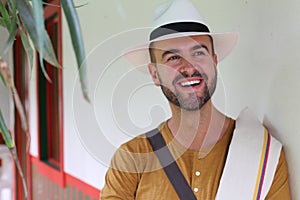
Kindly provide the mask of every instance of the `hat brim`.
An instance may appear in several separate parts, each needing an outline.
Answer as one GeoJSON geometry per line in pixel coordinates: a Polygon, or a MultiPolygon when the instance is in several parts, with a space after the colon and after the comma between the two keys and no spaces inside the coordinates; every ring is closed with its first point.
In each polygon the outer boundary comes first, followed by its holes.
{"type": "Polygon", "coordinates": [[[176,33],[165,35],[154,40],[147,42],[143,44],[139,45],[126,49],[123,55],[126,60],[131,64],[136,67],[142,67],[149,64],[150,62],[149,47],[150,43],[169,39],[183,37],[201,35],[209,35],[213,38],[214,44],[215,53],[216,53],[218,57],[218,61],[221,61],[233,50],[237,43],[239,38],[239,33],[237,32],[218,33],[198,32],[179,32],[177,33],[176,33]]]}

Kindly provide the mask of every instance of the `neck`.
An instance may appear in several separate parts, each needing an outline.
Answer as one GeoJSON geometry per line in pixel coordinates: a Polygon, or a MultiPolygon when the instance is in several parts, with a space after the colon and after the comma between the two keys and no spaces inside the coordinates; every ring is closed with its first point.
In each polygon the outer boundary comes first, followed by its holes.
{"type": "Polygon", "coordinates": [[[229,119],[215,108],[210,100],[200,109],[196,111],[189,111],[183,110],[178,107],[174,105],[170,105],[172,113],[172,118],[169,120],[168,125],[172,133],[178,142],[184,146],[189,149],[196,150],[207,149],[212,148],[223,135],[225,132],[228,126],[229,119]]]}

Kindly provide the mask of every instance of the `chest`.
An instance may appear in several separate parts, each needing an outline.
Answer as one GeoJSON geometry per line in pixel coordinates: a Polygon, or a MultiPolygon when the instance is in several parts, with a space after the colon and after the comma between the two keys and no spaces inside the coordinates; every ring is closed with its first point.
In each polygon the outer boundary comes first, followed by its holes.
{"type": "MultiPolygon", "coordinates": [[[[218,188],[224,165],[226,158],[226,152],[218,152],[217,156],[214,154],[217,152],[212,152],[204,158],[200,159],[197,152],[193,152],[187,151],[182,154],[177,160],[177,164],[182,172],[188,183],[196,195],[197,199],[214,199],[216,195],[218,188]]],[[[173,187],[162,168],[161,168],[154,171],[145,173],[142,175],[137,188],[136,199],[150,200],[161,199],[178,199],[176,192],[173,187]]]]}

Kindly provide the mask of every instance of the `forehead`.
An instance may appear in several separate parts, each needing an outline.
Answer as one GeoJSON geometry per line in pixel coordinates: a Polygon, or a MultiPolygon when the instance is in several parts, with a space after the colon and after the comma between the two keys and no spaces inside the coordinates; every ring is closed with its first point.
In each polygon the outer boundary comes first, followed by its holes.
{"type": "Polygon", "coordinates": [[[151,47],[152,48],[153,48],[156,50],[161,50],[176,49],[180,49],[184,50],[185,48],[188,49],[196,45],[204,45],[211,49],[211,40],[209,36],[207,35],[198,35],[196,36],[190,36],[174,38],[160,41],[154,42],[151,47]]]}

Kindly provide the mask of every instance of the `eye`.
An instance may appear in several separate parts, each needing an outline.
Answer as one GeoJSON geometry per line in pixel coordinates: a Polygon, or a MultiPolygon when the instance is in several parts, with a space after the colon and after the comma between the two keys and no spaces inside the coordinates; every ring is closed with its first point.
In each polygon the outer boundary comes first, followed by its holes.
{"type": "Polygon", "coordinates": [[[181,58],[182,58],[181,56],[176,54],[173,54],[171,55],[167,57],[166,56],[165,64],[169,65],[170,66],[176,66],[181,63],[181,58]]]}
{"type": "Polygon", "coordinates": [[[174,61],[180,59],[180,56],[176,55],[172,55],[174,56],[170,56],[167,60],[168,61],[174,61]]]}
{"type": "Polygon", "coordinates": [[[197,56],[206,55],[206,52],[204,51],[197,51],[192,54],[193,56],[197,56]]]}

